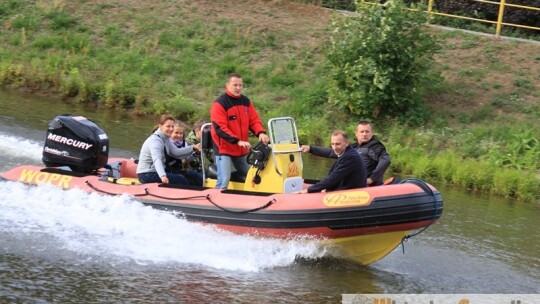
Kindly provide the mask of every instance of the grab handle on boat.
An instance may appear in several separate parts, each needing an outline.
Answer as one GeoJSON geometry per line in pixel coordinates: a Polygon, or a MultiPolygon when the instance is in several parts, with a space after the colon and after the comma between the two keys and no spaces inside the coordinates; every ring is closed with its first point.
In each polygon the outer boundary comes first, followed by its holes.
{"type": "Polygon", "coordinates": [[[400,183],[410,183],[414,184],[418,186],[427,193],[433,195],[434,195],[433,191],[426,182],[420,179],[416,178],[408,178],[404,180],[400,183]]]}

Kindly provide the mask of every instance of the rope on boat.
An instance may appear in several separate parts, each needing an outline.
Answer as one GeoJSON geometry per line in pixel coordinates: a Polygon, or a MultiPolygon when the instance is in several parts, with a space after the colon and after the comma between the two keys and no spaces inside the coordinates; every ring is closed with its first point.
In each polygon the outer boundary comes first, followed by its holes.
{"type": "MultiPolygon", "coordinates": [[[[144,188],[145,193],[141,194],[130,194],[136,197],[145,196],[151,196],[163,199],[172,200],[181,200],[190,199],[201,198],[205,198],[208,196],[204,195],[195,196],[187,197],[166,197],[150,193],[148,189],[149,188],[144,188]]],[[[120,194],[114,193],[103,190],[98,188],[93,185],[88,181],[84,181],[89,187],[98,192],[110,195],[122,195],[120,194]]]]}
{"type": "MultiPolygon", "coordinates": [[[[211,200],[211,194],[186,197],[167,197],[154,194],[149,192],[148,188],[144,188],[145,194],[131,194],[136,197],[145,196],[152,196],[158,198],[170,200],[182,200],[202,198],[206,199],[215,206],[220,209],[227,212],[240,214],[254,212],[259,210],[264,209],[276,202],[276,199],[274,198],[265,204],[255,208],[247,210],[243,210],[239,211],[233,210],[223,207],[211,200]]],[[[113,193],[98,188],[93,185],[88,181],[84,182],[92,189],[98,192],[110,195],[115,195],[117,196],[122,194],[113,193]]]]}
{"type": "MultiPolygon", "coordinates": [[[[118,196],[121,195],[121,194],[109,192],[98,188],[93,185],[88,181],[85,181],[85,185],[86,184],[92,189],[98,192],[110,195],[114,195],[118,196]]],[[[136,197],[140,196],[144,196],[148,194],[146,193],[142,194],[130,194],[136,197]]],[[[145,192],[147,192],[147,189],[145,189],[145,192]]]]}
{"type": "Polygon", "coordinates": [[[148,190],[148,188],[145,188],[145,194],[149,196],[152,196],[158,198],[170,200],[182,200],[200,198],[207,198],[210,196],[208,195],[202,195],[186,197],[167,197],[154,194],[150,193],[148,190]]]}
{"type": "Polygon", "coordinates": [[[223,207],[212,201],[211,197],[210,195],[206,195],[208,196],[206,197],[208,201],[218,208],[224,211],[232,213],[236,213],[240,214],[254,212],[259,210],[264,209],[276,202],[276,199],[274,198],[265,204],[261,206],[251,209],[247,210],[243,210],[239,211],[233,210],[223,207]]]}
{"type": "MultiPolygon", "coordinates": [[[[425,192],[430,194],[433,196],[434,202],[435,207],[436,207],[436,203],[437,201],[434,193],[432,189],[423,181],[419,179],[415,178],[409,178],[405,180],[400,183],[405,183],[409,182],[414,184],[418,186],[424,190],[425,192]]],[[[404,242],[409,240],[411,238],[421,233],[431,226],[436,221],[437,215],[437,208],[434,208],[435,212],[433,216],[433,219],[431,223],[420,230],[412,234],[409,234],[403,237],[401,241],[402,252],[404,255],[405,251],[405,244],[404,242]]]]}

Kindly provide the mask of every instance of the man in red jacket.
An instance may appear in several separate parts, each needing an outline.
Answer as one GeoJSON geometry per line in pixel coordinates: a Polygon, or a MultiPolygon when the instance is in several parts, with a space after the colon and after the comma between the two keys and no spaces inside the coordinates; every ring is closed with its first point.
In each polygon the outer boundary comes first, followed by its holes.
{"type": "Polygon", "coordinates": [[[270,142],[268,137],[257,112],[250,99],[242,94],[243,88],[243,83],[242,76],[236,72],[228,75],[225,92],[218,97],[213,103],[210,111],[212,127],[211,132],[215,150],[215,159],[217,167],[217,181],[216,188],[223,189],[227,188],[231,175],[231,168],[233,164],[236,170],[244,174],[248,171],[250,166],[245,160],[251,146],[248,140],[250,131],[257,136],[259,140],[265,143],[270,142]]]}

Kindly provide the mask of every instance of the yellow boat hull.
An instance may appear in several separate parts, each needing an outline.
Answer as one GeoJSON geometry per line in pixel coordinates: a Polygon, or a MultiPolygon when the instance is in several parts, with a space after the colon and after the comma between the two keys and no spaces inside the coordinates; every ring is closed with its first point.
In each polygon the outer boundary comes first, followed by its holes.
{"type": "Polygon", "coordinates": [[[331,254],[343,258],[351,260],[363,265],[367,265],[383,258],[396,248],[410,231],[395,231],[392,232],[364,235],[332,239],[322,241],[322,245],[330,247],[331,254]]]}

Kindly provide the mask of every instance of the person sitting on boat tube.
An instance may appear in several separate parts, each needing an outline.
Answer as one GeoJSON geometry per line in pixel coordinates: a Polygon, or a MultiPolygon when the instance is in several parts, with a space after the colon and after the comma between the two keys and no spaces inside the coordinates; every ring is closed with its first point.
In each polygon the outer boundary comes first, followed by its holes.
{"type": "Polygon", "coordinates": [[[331,149],[337,156],[337,160],[330,169],[328,174],[324,179],[313,185],[296,193],[312,193],[316,192],[341,190],[366,187],[367,185],[367,175],[366,168],[360,156],[355,149],[350,146],[348,136],[343,130],[337,130],[331,133],[331,149]]]}
{"type": "MultiPolygon", "coordinates": [[[[390,165],[391,159],[384,145],[377,137],[373,135],[371,123],[368,121],[362,120],[356,125],[355,134],[357,142],[351,145],[360,155],[367,169],[367,184],[370,186],[376,186],[384,184],[384,173],[390,165]]],[[[331,158],[337,158],[336,154],[330,148],[311,145],[302,145],[301,149],[304,154],[308,152],[314,155],[331,158]]]]}
{"type": "Polygon", "coordinates": [[[226,189],[230,180],[232,164],[241,174],[247,174],[250,166],[246,161],[247,155],[251,146],[247,139],[250,131],[257,136],[259,140],[265,143],[269,143],[269,138],[266,133],[255,107],[247,96],[242,95],[243,87],[243,83],[242,76],[237,73],[228,74],[225,92],[218,97],[212,104],[210,112],[211,118],[211,134],[214,144],[215,156],[215,160],[217,168],[217,179],[216,188],[221,189],[226,189]]]}
{"type": "Polygon", "coordinates": [[[169,139],[174,129],[175,120],[172,115],[162,115],[159,120],[159,124],[154,129],[152,134],[146,139],[141,148],[137,170],[137,174],[138,178],[141,183],[152,183],[156,182],[188,185],[189,181],[183,175],[165,172],[166,153],[171,156],[177,158],[184,158],[188,156],[195,150],[200,150],[199,146],[191,146],[183,148],[177,148],[169,139]]]}

